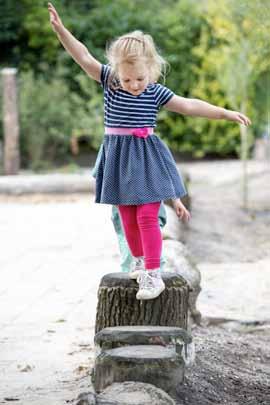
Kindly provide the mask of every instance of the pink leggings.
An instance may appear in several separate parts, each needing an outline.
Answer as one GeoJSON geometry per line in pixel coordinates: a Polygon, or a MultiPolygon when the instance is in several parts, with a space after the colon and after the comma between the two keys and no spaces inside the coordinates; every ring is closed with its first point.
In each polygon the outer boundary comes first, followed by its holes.
{"type": "Polygon", "coordinates": [[[161,202],[156,202],[140,205],[119,205],[118,207],[126,238],[131,252],[134,257],[144,256],[145,260],[145,268],[149,270],[161,267],[160,266],[160,260],[162,245],[162,237],[158,219],[158,214],[161,202]]]}

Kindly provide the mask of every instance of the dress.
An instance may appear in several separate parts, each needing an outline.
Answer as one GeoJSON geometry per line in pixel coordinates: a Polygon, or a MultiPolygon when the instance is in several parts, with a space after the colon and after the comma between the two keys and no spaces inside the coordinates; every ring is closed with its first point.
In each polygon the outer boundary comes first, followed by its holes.
{"type": "MultiPolygon", "coordinates": [[[[144,138],[128,135],[105,134],[98,157],[99,161],[95,170],[96,186],[96,192],[95,203],[119,205],[138,205],[147,203],[179,198],[187,194],[182,177],[177,168],[173,157],[168,146],[154,133],[144,138]]],[[[157,83],[150,83],[140,95],[134,96],[122,89],[113,89],[108,83],[111,71],[109,65],[102,65],[101,78],[101,85],[104,90],[105,127],[124,127],[129,128],[156,127],[156,115],[161,106],[167,103],[174,93],[166,87],[157,83]]]]}

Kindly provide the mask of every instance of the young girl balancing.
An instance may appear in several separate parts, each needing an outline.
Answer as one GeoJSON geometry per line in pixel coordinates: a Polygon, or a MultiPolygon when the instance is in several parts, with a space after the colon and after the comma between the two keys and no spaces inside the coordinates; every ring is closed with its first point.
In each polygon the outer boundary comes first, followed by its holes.
{"type": "MultiPolygon", "coordinates": [[[[120,253],[121,262],[120,263],[121,270],[130,274],[133,272],[132,268],[134,265],[137,269],[140,265],[139,262],[141,262],[142,268],[144,264],[143,260],[139,258],[135,262],[125,237],[125,233],[123,229],[118,207],[116,205],[112,205],[112,209],[111,218],[118,241],[120,253]]],[[[162,200],[158,214],[158,219],[159,225],[161,229],[166,225],[167,220],[167,216],[164,202],[162,200]]],[[[98,153],[94,167],[91,171],[92,176],[96,179],[97,170],[99,166],[103,151],[103,144],[101,144],[98,153]]],[[[160,263],[160,270],[164,272],[164,268],[167,262],[164,256],[164,252],[161,252],[160,263]]]]}
{"type": "Polygon", "coordinates": [[[234,121],[248,126],[251,121],[241,113],[217,107],[197,99],[188,99],[175,95],[173,91],[157,82],[166,63],[157,50],[151,36],[140,31],[135,31],[121,36],[112,42],[107,51],[108,64],[101,64],[88,52],[87,48],[72,35],[64,26],[53,5],[49,2],[48,7],[52,27],[65,49],[90,77],[101,83],[104,92],[105,126],[102,154],[96,175],[96,203],[110,204],[118,206],[126,238],[135,263],[131,268],[130,276],[139,282],[139,289],[136,295],[137,299],[152,299],[158,296],[165,288],[160,272],[160,259],[162,244],[161,232],[158,222],[158,212],[162,200],[173,199],[176,211],[180,219],[188,221],[191,215],[180,200],[187,192],[172,155],[165,143],[155,133],[157,111],[162,107],[181,114],[234,121]]]}

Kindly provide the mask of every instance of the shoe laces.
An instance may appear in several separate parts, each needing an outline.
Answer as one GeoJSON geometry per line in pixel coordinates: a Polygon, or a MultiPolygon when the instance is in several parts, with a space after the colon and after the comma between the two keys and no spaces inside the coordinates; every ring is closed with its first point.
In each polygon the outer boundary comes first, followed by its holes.
{"type": "Polygon", "coordinates": [[[139,284],[140,289],[152,289],[155,285],[154,286],[154,281],[152,277],[149,274],[147,270],[139,275],[137,280],[139,284]]]}
{"type": "Polygon", "coordinates": [[[143,267],[144,261],[142,258],[136,258],[138,259],[133,259],[131,266],[131,269],[134,270],[141,269],[143,267]]]}

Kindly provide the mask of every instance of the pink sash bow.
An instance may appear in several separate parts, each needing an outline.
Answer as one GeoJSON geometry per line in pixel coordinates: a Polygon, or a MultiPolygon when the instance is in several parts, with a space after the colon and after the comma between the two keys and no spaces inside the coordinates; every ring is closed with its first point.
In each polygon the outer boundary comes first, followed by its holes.
{"type": "Polygon", "coordinates": [[[106,134],[119,135],[133,135],[137,137],[143,138],[147,138],[148,135],[153,134],[154,131],[152,127],[133,128],[117,127],[105,127],[105,132],[106,134]]]}
{"type": "Polygon", "coordinates": [[[132,134],[138,137],[145,138],[149,135],[149,132],[147,127],[142,127],[144,128],[136,128],[132,130],[132,134]]]}

